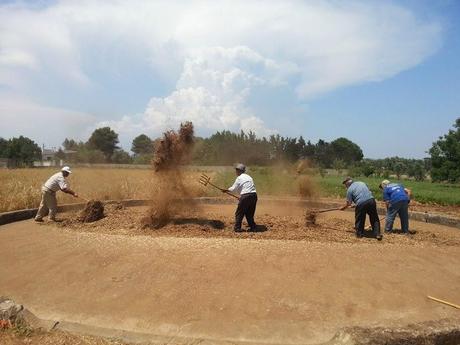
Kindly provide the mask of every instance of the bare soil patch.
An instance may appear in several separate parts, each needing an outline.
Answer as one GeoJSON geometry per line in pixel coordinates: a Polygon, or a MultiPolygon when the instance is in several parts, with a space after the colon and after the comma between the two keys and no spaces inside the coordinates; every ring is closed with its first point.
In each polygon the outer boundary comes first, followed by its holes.
{"type": "MultiPolygon", "coordinates": [[[[111,234],[158,236],[183,237],[213,237],[281,240],[295,240],[299,241],[351,243],[372,243],[377,242],[369,231],[366,237],[361,239],[356,238],[355,234],[352,213],[339,211],[317,215],[316,224],[307,224],[305,217],[305,209],[298,207],[263,205],[259,205],[256,214],[256,221],[258,225],[258,231],[237,233],[233,231],[234,213],[235,205],[203,205],[198,209],[194,207],[189,209],[181,206],[181,212],[172,217],[160,228],[146,228],[143,220],[149,213],[149,207],[121,208],[112,207],[106,209],[106,217],[96,222],[90,223],[82,223],[77,220],[75,214],[69,213],[63,215],[64,221],[56,225],[72,231],[93,232],[111,234]]],[[[418,222],[411,222],[411,235],[402,235],[398,229],[399,222],[395,222],[395,233],[384,236],[384,241],[378,245],[417,245],[456,246],[460,245],[460,230],[449,227],[418,222]]]]}
{"type": "Polygon", "coordinates": [[[35,331],[26,336],[21,334],[19,334],[12,330],[0,331],[0,344],[5,345],[28,345],[32,344],[41,345],[125,345],[126,343],[120,341],[84,335],[77,335],[66,332],[58,331],[47,332],[35,331]]]}

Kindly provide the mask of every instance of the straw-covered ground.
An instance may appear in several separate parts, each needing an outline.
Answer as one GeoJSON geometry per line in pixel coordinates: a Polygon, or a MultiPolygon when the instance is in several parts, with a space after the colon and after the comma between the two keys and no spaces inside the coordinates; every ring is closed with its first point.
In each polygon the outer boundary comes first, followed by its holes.
{"type": "MultiPolygon", "coordinates": [[[[62,221],[56,225],[65,230],[111,234],[155,236],[186,237],[209,237],[232,238],[287,240],[322,242],[357,243],[367,243],[376,241],[369,230],[368,234],[369,238],[357,239],[354,234],[353,223],[353,213],[337,211],[317,216],[316,224],[307,224],[305,220],[305,213],[309,211],[299,207],[280,206],[261,203],[258,207],[256,214],[256,221],[258,225],[258,231],[237,233],[233,231],[233,219],[234,205],[195,205],[189,208],[182,208],[181,213],[173,217],[164,227],[154,228],[145,225],[145,219],[149,211],[149,207],[141,207],[125,208],[118,205],[106,205],[104,219],[91,223],[83,223],[78,220],[78,213],[66,213],[61,215],[62,221]]],[[[432,245],[455,246],[460,244],[460,231],[448,227],[417,222],[411,222],[411,235],[403,235],[398,230],[399,224],[397,220],[394,233],[385,236],[382,245],[390,244],[397,245],[432,245]]]]}

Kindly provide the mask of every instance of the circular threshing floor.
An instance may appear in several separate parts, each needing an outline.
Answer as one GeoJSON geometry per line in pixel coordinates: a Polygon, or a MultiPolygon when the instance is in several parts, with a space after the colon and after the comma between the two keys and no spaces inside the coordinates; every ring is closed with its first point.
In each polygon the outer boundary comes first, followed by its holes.
{"type": "Polygon", "coordinates": [[[172,343],[187,343],[184,339],[207,339],[212,343],[227,341],[281,344],[316,343],[327,342],[341,327],[400,327],[412,323],[447,319],[460,321],[458,310],[426,299],[427,294],[459,304],[460,268],[460,230],[412,221],[411,227],[415,234],[408,236],[394,234],[379,242],[371,238],[355,239],[352,227],[353,214],[349,212],[334,212],[318,216],[318,226],[305,227],[302,208],[266,205],[259,203],[255,221],[266,227],[266,231],[236,234],[232,230],[234,205],[203,205],[201,210],[183,213],[162,229],[143,229],[140,217],[148,211],[145,207],[107,210],[107,217],[95,223],[81,224],[72,221],[74,214],[61,214],[65,221],[59,225],[37,224],[31,220],[0,226],[0,295],[6,295],[25,305],[41,318],[73,322],[101,327],[154,334],[172,343]]]}

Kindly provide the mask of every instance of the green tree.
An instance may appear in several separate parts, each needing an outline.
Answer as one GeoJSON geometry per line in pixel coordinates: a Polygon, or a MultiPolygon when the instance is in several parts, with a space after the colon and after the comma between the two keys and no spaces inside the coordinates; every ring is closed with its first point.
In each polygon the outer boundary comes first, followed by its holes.
{"type": "Polygon", "coordinates": [[[319,139],[315,147],[315,152],[314,159],[316,163],[320,166],[327,168],[330,168],[335,157],[334,156],[331,144],[321,139],[319,139]]]}
{"type": "Polygon", "coordinates": [[[414,165],[413,170],[413,177],[418,181],[423,181],[425,178],[426,173],[423,164],[419,163],[418,163],[414,165]]]}
{"type": "Polygon", "coordinates": [[[95,130],[90,137],[88,141],[88,147],[93,150],[97,150],[101,151],[104,155],[107,161],[111,161],[110,160],[115,150],[119,149],[118,145],[119,141],[118,138],[118,134],[109,127],[103,127],[95,130]]]}
{"type": "Polygon", "coordinates": [[[403,163],[402,162],[398,162],[394,164],[393,171],[396,175],[398,180],[400,179],[402,174],[403,174],[405,168],[403,163]]]}
{"type": "Polygon", "coordinates": [[[79,143],[72,139],[65,138],[64,143],[63,141],[62,145],[65,150],[72,150],[76,151],[77,149],[83,145],[83,143],[79,143]]]}
{"type": "Polygon", "coordinates": [[[336,159],[340,159],[344,161],[348,165],[361,161],[363,158],[363,153],[360,147],[356,144],[346,138],[342,137],[335,140],[330,143],[333,153],[336,159]]]}
{"type": "Polygon", "coordinates": [[[343,174],[342,173],[342,170],[346,168],[346,164],[344,160],[336,158],[333,162],[332,164],[332,168],[336,170],[339,175],[343,174]]]}
{"type": "Polygon", "coordinates": [[[86,146],[81,146],[78,150],[75,157],[75,162],[82,163],[103,163],[106,161],[106,157],[104,153],[102,151],[98,150],[94,150],[90,149],[86,146]]]}
{"type": "Polygon", "coordinates": [[[438,138],[440,139],[435,142],[429,152],[431,156],[431,175],[433,181],[439,181],[460,182],[460,118],[457,118],[455,124],[453,125],[454,129],[449,130],[449,132],[443,136],[438,138]]]}
{"type": "Polygon", "coordinates": [[[119,149],[120,150],[115,150],[113,156],[112,154],[111,160],[113,163],[122,164],[128,164],[132,163],[132,158],[129,154],[129,153],[123,150],[119,149]]]}
{"type": "Polygon", "coordinates": [[[376,169],[374,165],[371,161],[366,160],[361,163],[361,171],[363,176],[368,177],[372,175],[376,172],[376,169]]]}
{"type": "Polygon", "coordinates": [[[3,138],[0,137],[0,158],[7,158],[8,154],[8,141],[3,138]]]}
{"type": "Polygon", "coordinates": [[[132,144],[131,150],[136,156],[143,155],[150,155],[153,153],[154,149],[153,140],[148,137],[147,135],[143,134],[140,135],[133,139],[132,144]]]}
{"type": "Polygon", "coordinates": [[[13,138],[9,140],[7,144],[6,157],[12,160],[19,166],[32,166],[35,160],[41,160],[42,154],[40,147],[32,140],[23,136],[18,137],[20,138],[13,138]]]}

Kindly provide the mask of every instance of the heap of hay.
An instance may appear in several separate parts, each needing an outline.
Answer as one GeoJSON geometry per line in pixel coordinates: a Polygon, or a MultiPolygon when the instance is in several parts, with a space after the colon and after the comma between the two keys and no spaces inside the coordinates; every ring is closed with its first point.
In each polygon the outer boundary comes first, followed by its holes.
{"type": "Polygon", "coordinates": [[[103,218],[104,216],[104,206],[102,202],[98,200],[92,200],[88,201],[84,208],[80,213],[78,217],[78,221],[86,223],[93,222],[94,222],[103,218]]]}
{"type": "Polygon", "coordinates": [[[305,219],[306,223],[307,226],[312,225],[316,225],[316,223],[317,213],[314,211],[307,211],[305,215],[305,219]]]}

